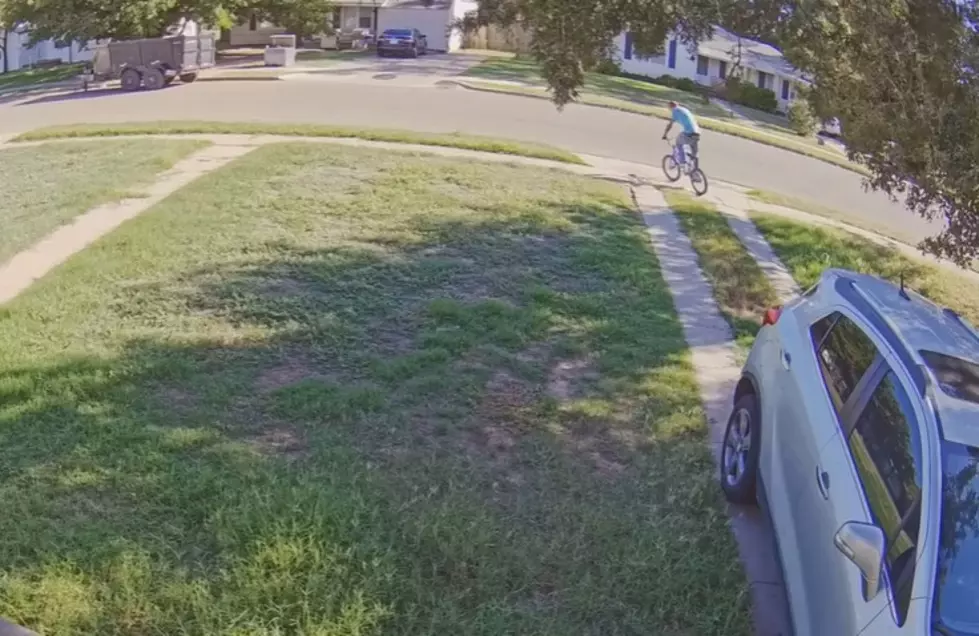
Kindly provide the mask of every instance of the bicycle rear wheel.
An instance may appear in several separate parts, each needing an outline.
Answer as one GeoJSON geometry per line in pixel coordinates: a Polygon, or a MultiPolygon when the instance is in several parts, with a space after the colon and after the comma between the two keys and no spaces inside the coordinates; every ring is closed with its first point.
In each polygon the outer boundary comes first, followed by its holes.
{"type": "Polygon", "coordinates": [[[690,172],[690,180],[694,191],[697,196],[702,196],[707,193],[709,186],[707,178],[703,171],[698,168],[696,168],[690,172]]]}
{"type": "Polygon", "coordinates": [[[668,181],[675,182],[679,180],[681,176],[681,167],[677,162],[673,155],[665,155],[662,161],[662,165],[663,171],[668,181]]]}

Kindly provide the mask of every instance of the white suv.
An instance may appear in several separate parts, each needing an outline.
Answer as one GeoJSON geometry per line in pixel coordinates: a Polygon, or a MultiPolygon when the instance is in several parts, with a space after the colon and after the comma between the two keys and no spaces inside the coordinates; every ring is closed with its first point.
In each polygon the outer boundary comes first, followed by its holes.
{"type": "Polygon", "coordinates": [[[817,285],[784,308],[769,310],[739,381],[722,448],[721,485],[729,501],[763,504],[772,519],[796,636],[880,636],[884,635],[979,636],[979,334],[957,314],[905,289],[877,278],[841,270],[827,270],[817,285]]]}

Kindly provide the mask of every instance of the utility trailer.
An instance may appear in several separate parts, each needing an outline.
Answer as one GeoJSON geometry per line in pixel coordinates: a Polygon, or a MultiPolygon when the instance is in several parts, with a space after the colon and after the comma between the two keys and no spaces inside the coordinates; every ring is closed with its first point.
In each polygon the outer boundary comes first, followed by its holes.
{"type": "Polygon", "coordinates": [[[158,90],[168,85],[178,78],[186,84],[197,80],[199,71],[215,65],[215,39],[211,33],[191,36],[180,35],[134,40],[123,40],[110,42],[97,48],[91,61],[83,75],[83,84],[86,90],[90,82],[119,79],[123,91],[134,91],[144,88],[148,90],[158,90]]]}

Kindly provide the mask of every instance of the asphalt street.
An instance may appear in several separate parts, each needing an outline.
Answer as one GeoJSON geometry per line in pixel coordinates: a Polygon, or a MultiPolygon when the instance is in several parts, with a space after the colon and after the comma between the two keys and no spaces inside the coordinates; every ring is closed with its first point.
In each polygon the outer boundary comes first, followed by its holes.
{"type": "MultiPolygon", "coordinates": [[[[203,120],[295,122],[403,129],[432,132],[461,132],[544,143],[578,152],[657,165],[668,148],[661,138],[665,122],[652,118],[596,107],[572,105],[559,112],[548,101],[474,91],[456,86],[437,85],[434,81],[402,81],[396,73],[354,75],[347,81],[305,81],[201,82],[191,85],[176,84],[162,91],[130,93],[113,90],[41,96],[0,104],[0,134],[14,133],[54,124],[166,120],[203,120]]],[[[848,213],[857,224],[893,227],[893,233],[907,240],[935,233],[937,229],[880,193],[866,193],[859,175],[814,159],[736,137],[705,131],[701,142],[702,168],[713,178],[807,199],[848,213]]]]}

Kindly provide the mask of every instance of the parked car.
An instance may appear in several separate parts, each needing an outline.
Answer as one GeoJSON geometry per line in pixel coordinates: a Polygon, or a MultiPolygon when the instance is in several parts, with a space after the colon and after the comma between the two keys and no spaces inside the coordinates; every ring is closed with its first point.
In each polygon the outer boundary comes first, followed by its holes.
{"type": "Polygon", "coordinates": [[[386,29],[377,40],[377,53],[379,57],[396,56],[409,56],[414,58],[426,54],[428,45],[426,36],[417,29],[386,29]]]}
{"type": "Polygon", "coordinates": [[[826,271],[815,286],[787,306],[769,310],[745,365],[722,444],[721,488],[732,503],[761,503],[771,517],[797,636],[863,635],[979,636],[979,333],[959,315],[897,285],[869,276],[836,269],[826,271]]]}

